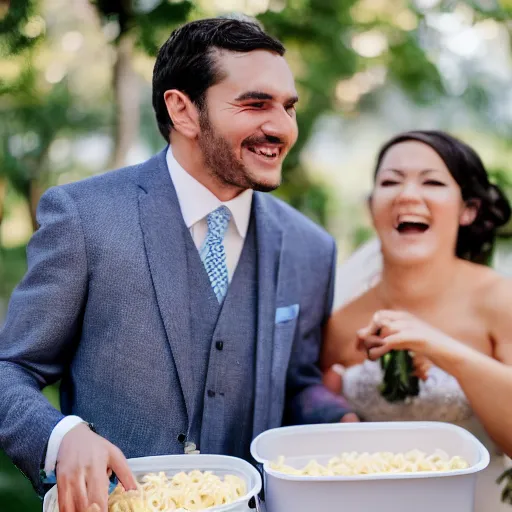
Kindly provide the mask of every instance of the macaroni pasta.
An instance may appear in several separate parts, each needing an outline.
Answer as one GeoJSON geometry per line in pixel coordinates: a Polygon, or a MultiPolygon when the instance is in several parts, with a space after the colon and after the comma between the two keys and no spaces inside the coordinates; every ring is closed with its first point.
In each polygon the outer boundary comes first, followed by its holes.
{"type": "Polygon", "coordinates": [[[141,478],[138,490],[126,492],[120,484],[109,497],[109,512],[179,512],[198,511],[233,502],[246,494],[246,483],[240,478],[233,475],[226,475],[223,480],[209,471],[203,472],[195,470],[188,473],[182,472],[170,477],[163,472],[147,474],[141,478]]]}
{"type": "Polygon", "coordinates": [[[315,460],[311,460],[303,469],[298,469],[285,464],[285,458],[281,456],[278,461],[270,464],[271,469],[286,474],[301,476],[353,476],[383,473],[405,473],[431,471],[446,471],[469,468],[468,462],[461,457],[455,456],[451,458],[444,452],[437,449],[433,454],[429,455],[418,450],[413,450],[405,453],[380,452],[372,453],[343,452],[340,456],[330,459],[327,465],[321,465],[315,460]]]}

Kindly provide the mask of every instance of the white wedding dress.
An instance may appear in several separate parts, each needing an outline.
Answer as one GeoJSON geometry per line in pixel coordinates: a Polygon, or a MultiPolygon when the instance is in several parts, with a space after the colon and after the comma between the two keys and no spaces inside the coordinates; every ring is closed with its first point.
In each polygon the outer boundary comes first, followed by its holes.
{"type": "MultiPolygon", "coordinates": [[[[512,512],[512,506],[501,503],[500,498],[501,488],[495,483],[496,479],[510,463],[510,459],[500,454],[485,432],[480,423],[474,415],[468,402],[456,379],[437,367],[430,368],[427,380],[420,382],[420,394],[404,402],[390,403],[381,396],[379,389],[382,379],[382,372],[379,362],[366,361],[362,364],[339,370],[343,377],[343,394],[358,414],[366,421],[443,421],[459,425],[473,433],[485,444],[491,455],[491,464],[478,476],[475,500],[475,512],[512,512]]],[[[381,266],[380,247],[378,241],[373,240],[357,251],[338,269],[335,299],[336,308],[360,295],[374,284],[380,274],[381,266]]]]}

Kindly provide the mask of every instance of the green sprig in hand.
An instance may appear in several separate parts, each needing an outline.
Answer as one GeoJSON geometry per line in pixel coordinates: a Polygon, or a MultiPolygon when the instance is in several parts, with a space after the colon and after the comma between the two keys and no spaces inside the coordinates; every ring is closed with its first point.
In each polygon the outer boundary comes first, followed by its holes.
{"type": "Polygon", "coordinates": [[[409,397],[419,396],[419,378],[426,380],[428,369],[432,363],[424,352],[429,343],[437,345],[445,343],[445,336],[409,313],[396,311],[380,311],[375,314],[367,327],[358,331],[359,342],[365,347],[370,361],[379,359],[383,373],[383,379],[380,391],[383,397],[390,402],[403,401],[409,397]],[[421,353],[416,354],[417,348],[421,353]]]}
{"type": "Polygon", "coordinates": [[[415,370],[413,358],[408,351],[400,350],[393,350],[380,358],[380,362],[383,373],[383,380],[380,389],[381,395],[389,402],[403,401],[407,398],[419,395],[419,379],[415,374],[415,370]]]}

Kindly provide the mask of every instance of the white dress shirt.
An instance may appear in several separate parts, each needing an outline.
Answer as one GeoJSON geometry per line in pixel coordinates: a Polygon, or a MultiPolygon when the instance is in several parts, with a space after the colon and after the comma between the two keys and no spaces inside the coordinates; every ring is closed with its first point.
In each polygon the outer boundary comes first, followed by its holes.
{"type": "Polygon", "coordinates": [[[196,246],[200,252],[207,234],[207,215],[224,204],[230,211],[231,216],[225,236],[224,241],[228,271],[228,279],[231,280],[239,259],[247,232],[250,218],[253,190],[249,189],[243,192],[230,201],[222,202],[208,189],[189,174],[175,159],[169,146],[166,159],[169,170],[177,195],[182,215],[186,225],[190,232],[196,246]]]}
{"type": "MultiPolygon", "coordinates": [[[[209,190],[189,174],[175,159],[169,146],[166,156],[167,165],[177,194],[178,200],[183,218],[197,248],[200,252],[208,231],[206,216],[224,204],[230,210],[231,216],[224,240],[229,281],[231,281],[241,254],[247,232],[250,219],[253,191],[249,189],[243,192],[230,201],[222,202],[209,190]]],[[[79,416],[66,416],[53,429],[48,444],[44,470],[48,472],[54,470],[60,445],[65,435],[73,428],[84,421],[79,416]]]]}

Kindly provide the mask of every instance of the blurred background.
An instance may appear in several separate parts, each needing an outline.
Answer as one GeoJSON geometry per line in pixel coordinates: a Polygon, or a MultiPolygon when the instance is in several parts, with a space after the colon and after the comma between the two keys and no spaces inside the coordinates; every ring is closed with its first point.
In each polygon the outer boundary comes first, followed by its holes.
{"type": "MultiPolygon", "coordinates": [[[[338,239],[340,263],[373,235],[365,207],[378,146],[398,131],[416,128],[441,128],[461,137],[478,151],[494,179],[512,196],[512,0],[413,0],[57,0],[0,0],[0,326],[5,316],[9,295],[26,270],[25,247],[36,226],[35,214],[38,200],[46,188],[100,173],[108,169],[142,161],[165,146],[156,128],[151,103],[151,77],[155,54],[175,26],[192,19],[236,12],[256,17],[268,31],[282,40],[288,49],[287,57],[295,74],[300,95],[298,114],[300,134],[297,145],[286,160],[283,186],[275,193],[327,228],[338,239]]],[[[0,512],[39,511],[41,505],[28,483],[0,451],[0,512]]],[[[496,246],[493,263],[498,270],[512,275],[512,226],[504,226],[496,246]]],[[[56,387],[44,391],[58,407],[56,387]]]]}

